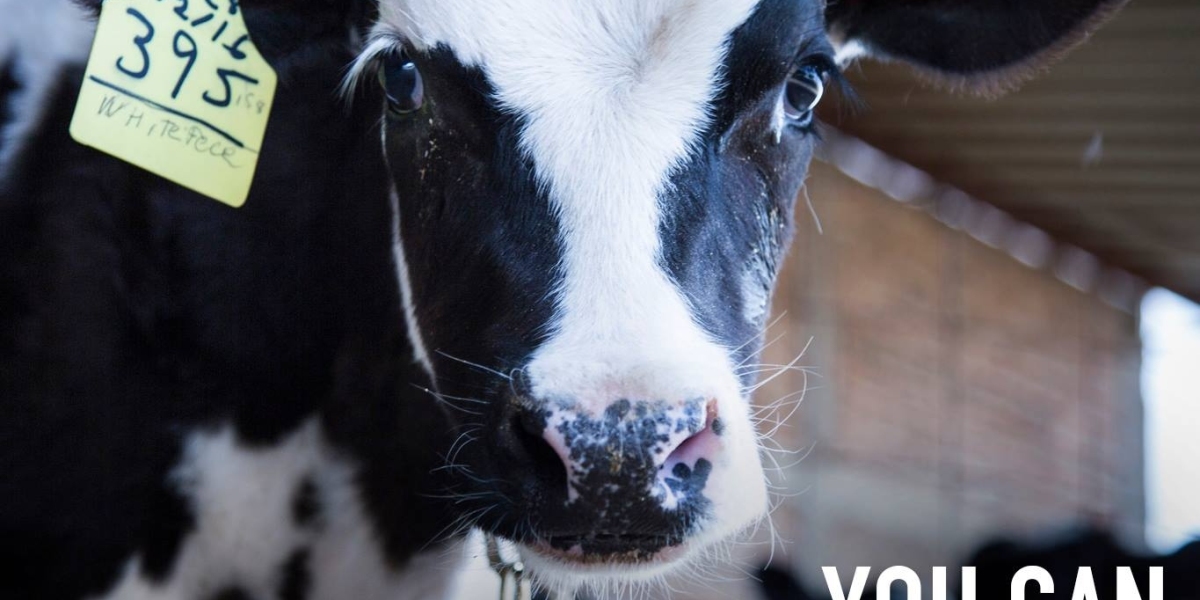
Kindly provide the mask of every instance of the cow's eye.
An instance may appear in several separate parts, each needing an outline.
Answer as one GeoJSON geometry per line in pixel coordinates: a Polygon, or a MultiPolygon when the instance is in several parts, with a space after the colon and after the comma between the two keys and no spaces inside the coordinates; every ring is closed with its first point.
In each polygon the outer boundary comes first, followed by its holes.
{"type": "Polygon", "coordinates": [[[415,63],[404,51],[389,53],[383,60],[379,73],[381,83],[384,89],[390,112],[401,115],[414,112],[420,109],[424,103],[424,93],[422,77],[415,63]]]}
{"type": "Polygon", "coordinates": [[[823,96],[825,69],[815,65],[800,65],[792,71],[786,82],[782,100],[784,114],[792,123],[798,126],[807,126],[812,122],[814,110],[823,96]]]}

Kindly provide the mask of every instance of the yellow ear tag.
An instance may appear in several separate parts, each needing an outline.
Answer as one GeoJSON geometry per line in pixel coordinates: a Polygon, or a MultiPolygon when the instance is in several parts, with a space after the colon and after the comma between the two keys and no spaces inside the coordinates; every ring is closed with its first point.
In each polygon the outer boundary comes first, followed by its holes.
{"type": "Polygon", "coordinates": [[[277,85],[277,76],[250,40],[238,0],[105,0],[70,129],[74,140],[117,157],[209,197],[235,207],[243,205],[249,192],[277,85]]]}

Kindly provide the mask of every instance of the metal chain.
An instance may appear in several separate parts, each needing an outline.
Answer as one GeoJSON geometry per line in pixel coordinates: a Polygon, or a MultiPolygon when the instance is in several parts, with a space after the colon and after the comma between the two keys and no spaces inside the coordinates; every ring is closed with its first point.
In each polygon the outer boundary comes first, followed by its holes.
{"type": "Polygon", "coordinates": [[[515,550],[510,549],[514,558],[505,560],[501,548],[501,542],[494,536],[488,535],[486,540],[488,560],[492,569],[497,573],[501,580],[499,600],[532,600],[531,585],[525,575],[525,568],[515,550]]]}

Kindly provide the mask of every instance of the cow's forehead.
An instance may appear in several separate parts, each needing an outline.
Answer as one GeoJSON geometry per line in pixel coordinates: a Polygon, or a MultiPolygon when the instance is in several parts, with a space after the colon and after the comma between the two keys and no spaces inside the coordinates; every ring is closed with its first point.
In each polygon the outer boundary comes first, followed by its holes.
{"type": "Polygon", "coordinates": [[[670,168],[679,162],[705,122],[730,33],[749,17],[759,0],[615,0],[591,2],[552,0],[385,0],[381,7],[381,27],[418,48],[447,47],[465,65],[482,69],[493,87],[496,101],[523,118],[522,149],[532,158],[539,178],[548,186],[556,203],[570,205],[593,202],[603,188],[628,200],[650,201],[670,168]]]}
{"type": "Polygon", "coordinates": [[[599,0],[592,2],[543,0],[382,0],[380,10],[382,23],[415,45],[427,47],[443,44],[452,47],[461,61],[472,66],[483,66],[501,58],[549,59],[556,63],[589,61],[603,55],[605,63],[586,62],[591,67],[636,68],[658,50],[685,42],[685,37],[704,44],[712,31],[727,33],[746,19],[760,0],[599,0]]]}

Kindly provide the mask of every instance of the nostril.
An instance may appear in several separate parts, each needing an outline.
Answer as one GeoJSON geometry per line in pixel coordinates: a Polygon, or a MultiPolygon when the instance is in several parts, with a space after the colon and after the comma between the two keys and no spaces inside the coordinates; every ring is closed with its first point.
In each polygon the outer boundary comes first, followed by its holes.
{"type": "Polygon", "coordinates": [[[513,417],[512,428],[518,443],[524,454],[528,457],[530,466],[538,478],[545,481],[555,489],[563,488],[566,484],[567,470],[565,459],[547,440],[544,436],[544,426],[527,415],[518,414],[513,417]]]}
{"type": "Polygon", "coordinates": [[[695,465],[699,459],[710,459],[718,452],[720,445],[719,436],[723,428],[718,414],[716,400],[710,400],[706,406],[704,424],[700,430],[684,440],[668,455],[661,468],[669,472],[678,464],[695,465]]]}
{"type": "Polygon", "coordinates": [[[540,437],[545,427],[545,423],[544,419],[540,418],[536,411],[530,410],[523,407],[518,407],[512,417],[512,427],[514,431],[524,434],[540,437]]]}

